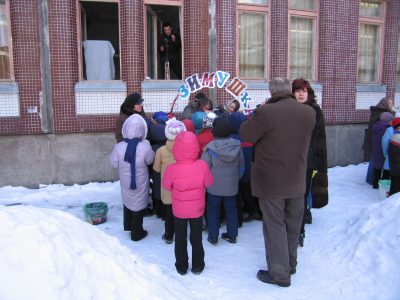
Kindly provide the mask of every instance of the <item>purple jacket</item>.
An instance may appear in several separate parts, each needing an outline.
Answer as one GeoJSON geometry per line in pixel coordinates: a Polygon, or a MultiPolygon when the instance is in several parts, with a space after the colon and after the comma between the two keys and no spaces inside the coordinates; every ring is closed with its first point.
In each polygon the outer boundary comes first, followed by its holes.
{"type": "Polygon", "coordinates": [[[147,134],[147,125],[144,119],[139,114],[132,114],[124,123],[122,129],[123,138],[131,139],[136,138],[143,139],[137,146],[136,151],[136,178],[137,190],[130,190],[131,174],[130,164],[124,161],[125,152],[128,144],[124,141],[119,142],[114,148],[110,156],[110,161],[113,167],[117,168],[119,171],[121,191],[123,204],[131,211],[139,211],[147,207],[149,200],[149,182],[148,165],[153,163],[155,155],[151,147],[146,140],[144,140],[147,134]]]}
{"type": "Polygon", "coordinates": [[[383,169],[385,158],[383,154],[382,143],[382,138],[386,130],[389,126],[386,122],[380,121],[378,121],[373,125],[371,139],[372,137],[372,149],[373,165],[372,165],[374,169],[383,169]]]}

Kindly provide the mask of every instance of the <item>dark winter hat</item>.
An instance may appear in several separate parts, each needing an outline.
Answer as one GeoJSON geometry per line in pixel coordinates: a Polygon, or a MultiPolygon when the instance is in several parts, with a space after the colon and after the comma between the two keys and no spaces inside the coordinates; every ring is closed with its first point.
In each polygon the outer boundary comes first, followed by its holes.
{"type": "Polygon", "coordinates": [[[389,112],[385,112],[381,114],[380,117],[380,121],[387,122],[392,121],[394,119],[393,115],[389,112]]]}
{"type": "Polygon", "coordinates": [[[159,124],[166,124],[167,120],[168,122],[168,117],[164,116],[161,116],[159,117],[154,120],[159,124]]]}
{"type": "MultiPolygon", "coordinates": [[[[163,116],[167,117],[168,116],[167,113],[166,113],[162,111],[157,111],[159,112],[155,112],[153,116],[153,119],[157,119],[159,117],[163,116]]],[[[166,122],[168,120],[167,118],[166,122]]]]}
{"type": "Polygon", "coordinates": [[[219,117],[215,118],[213,122],[213,126],[211,130],[211,133],[216,137],[228,137],[230,136],[232,127],[231,124],[226,116],[219,117]]]}
{"type": "Polygon", "coordinates": [[[195,97],[195,99],[207,98],[205,94],[201,92],[197,93],[197,95],[195,97]]]}
{"type": "Polygon", "coordinates": [[[395,129],[399,128],[400,126],[400,117],[397,117],[393,119],[392,123],[392,127],[395,129]]]}
{"type": "Polygon", "coordinates": [[[207,129],[211,129],[212,128],[214,119],[218,117],[217,116],[214,112],[209,112],[204,115],[203,120],[202,127],[207,129]]]}
{"type": "Polygon", "coordinates": [[[128,106],[132,108],[133,108],[134,105],[141,104],[143,103],[144,99],[141,98],[140,94],[136,93],[135,93],[128,95],[125,100],[124,103],[128,106]]]}

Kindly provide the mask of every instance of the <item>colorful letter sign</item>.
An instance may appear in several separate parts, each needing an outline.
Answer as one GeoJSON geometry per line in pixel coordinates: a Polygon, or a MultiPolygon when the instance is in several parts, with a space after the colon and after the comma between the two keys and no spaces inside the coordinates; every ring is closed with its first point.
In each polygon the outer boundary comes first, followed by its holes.
{"type": "Polygon", "coordinates": [[[246,90],[247,87],[245,83],[236,77],[232,81],[228,81],[230,77],[229,73],[222,71],[217,71],[214,73],[203,73],[202,79],[200,81],[198,74],[195,74],[185,79],[185,83],[178,89],[178,93],[181,98],[186,99],[190,96],[190,94],[199,90],[205,87],[210,88],[215,88],[215,83],[218,88],[223,88],[226,84],[225,90],[229,93],[236,99],[242,102],[244,108],[248,108],[248,102],[253,101],[253,100],[246,90]]]}

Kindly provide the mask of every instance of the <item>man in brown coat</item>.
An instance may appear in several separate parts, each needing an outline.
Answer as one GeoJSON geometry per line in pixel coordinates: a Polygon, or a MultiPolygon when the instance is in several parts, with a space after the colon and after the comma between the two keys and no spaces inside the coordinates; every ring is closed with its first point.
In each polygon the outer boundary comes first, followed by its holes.
{"type": "Polygon", "coordinates": [[[297,102],[291,91],[291,82],[286,78],[277,77],[271,80],[269,86],[272,97],[266,104],[259,107],[255,110],[254,116],[242,124],[239,130],[240,137],[246,142],[254,143],[255,157],[251,172],[252,195],[260,199],[259,203],[263,214],[263,229],[267,258],[268,270],[260,270],[257,275],[258,279],[264,282],[281,286],[288,287],[291,283],[290,278],[296,271],[298,242],[304,207],[305,177],[307,165],[307,154],[312,130],[315,124],[315,111],[310,107],[297,102]]]}

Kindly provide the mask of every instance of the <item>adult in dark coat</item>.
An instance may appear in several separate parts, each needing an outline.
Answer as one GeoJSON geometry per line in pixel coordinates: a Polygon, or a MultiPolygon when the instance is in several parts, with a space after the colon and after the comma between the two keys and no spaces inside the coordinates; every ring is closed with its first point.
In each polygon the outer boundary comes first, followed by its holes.
{"type": "MultiPolygon", "coordinates": [[[[373,125],[379,120],[380,115],[384,112],[389,112],[393,113],[391,110],[394,104],[393,100],[388,97],[383,97],[380,101],[376,106],[370,106],[371,114],[369,122],[368,127],[365,133],[364,143],[363,144],[362,149],[370,153],[372,152],[372,142],[371,138],[373,125]]],[[[374,173],[372,166],[373,162],[373,158],[371,154],[366,180],[368,184],[373,185],[373,181],[374,173]]]]}
{"type": "Polygon", "coordinates": [[[122,135],[122,127],[126,119],[133,114],[138,114],[141,116],[145,118],[146,117],[145,113],[143,109],[143,102],[145,100],[141,98],[140,94],[136,93],[135,93],[128,95],[122,104],[120,108],[120,114],[116,121],[115,134],[116,139],[118,143],[124,140],[124,139],[122,135]]]}
{"type": "Polygon", "coordinates": [[[393,100],[389,97],[385,97],[380,100],[380,102],[375,106],[370,106],[371,114],[368,127],[368,128],[365,134],[364,142],[362,148],[364,150],[371,153],[372,151],[372,128],[375,123],[379,120],[380,115],[384,112],[389,112],[393,113],[392,110],[394,104],[393,100]]]}
{"type": "Polygon", "coordinates": [[[291,82],[286,78],[275,78],[269,82],[272,97],[267,103],[255,109],[254,115],[242,124],[239,130],[240,137],[246,142],[254,143],[255,151],[255,158],[251,172],[252,195],[258,197],[261,210],[263,214],[263,229],[268,267],[268,271],[260,270],[257,275],[258,279],[264,282],[285,287],[291,286],[290,276],[296,272],[298,239],[304,210],[304,198],[307,164],[307,156],[312,130],[315,125],[315,112],[310,106],[299,103],[291,92],[291,82]]]}
{"type": "Polygon", "coordinates": [[[373,188],[378,190],[379,186],[378,184],[380,179],[389,179],[390,175],[390,170],[384,170],[382,175],[382,170],[384,165],[385,159],[383,152],[382,143],[382,138],[385,133],[387,128],[391,126],[391,123],[393,119],[393,115],[389,112],[385,112],[380,115],[380,119],[374,125],[372,129],[372,153],[373,161],[372,166],[374,170],[373,188]]]}
{"type": "Polygon", "coordinates": [[[322,157],[318,158],[326,160],[326,136],[323,126],[323,132],[320,130],[324,120],[322,111],[317,103],[314,91],[307,80],[301,78],[293,81],[292,86],[292,90],[298,102],[304,104],[308,105],[313,108],[316,114],[316,122],[312,132],[308,150],[306,180],[306,188],[304,196],[304,211],[299,240],[300,246],[303,246],[303,243],[305,235],[305,223],[311,224],[312,217],[310,209],[307,209],[307,202],[312,180],[313,171],[321,172],[320,179],[316,184],[320,183],[322,186],[319,191],[320,192],[319,199],[316,199],[320,207],[327,205],[328,201],[328,193],[327,164],[323,164],[320,169],[318,169],[315,145],[317,143],[325,149],[322,153],[322,157]],[[320,203],[324,195],[324,203],[320,203]]]}

